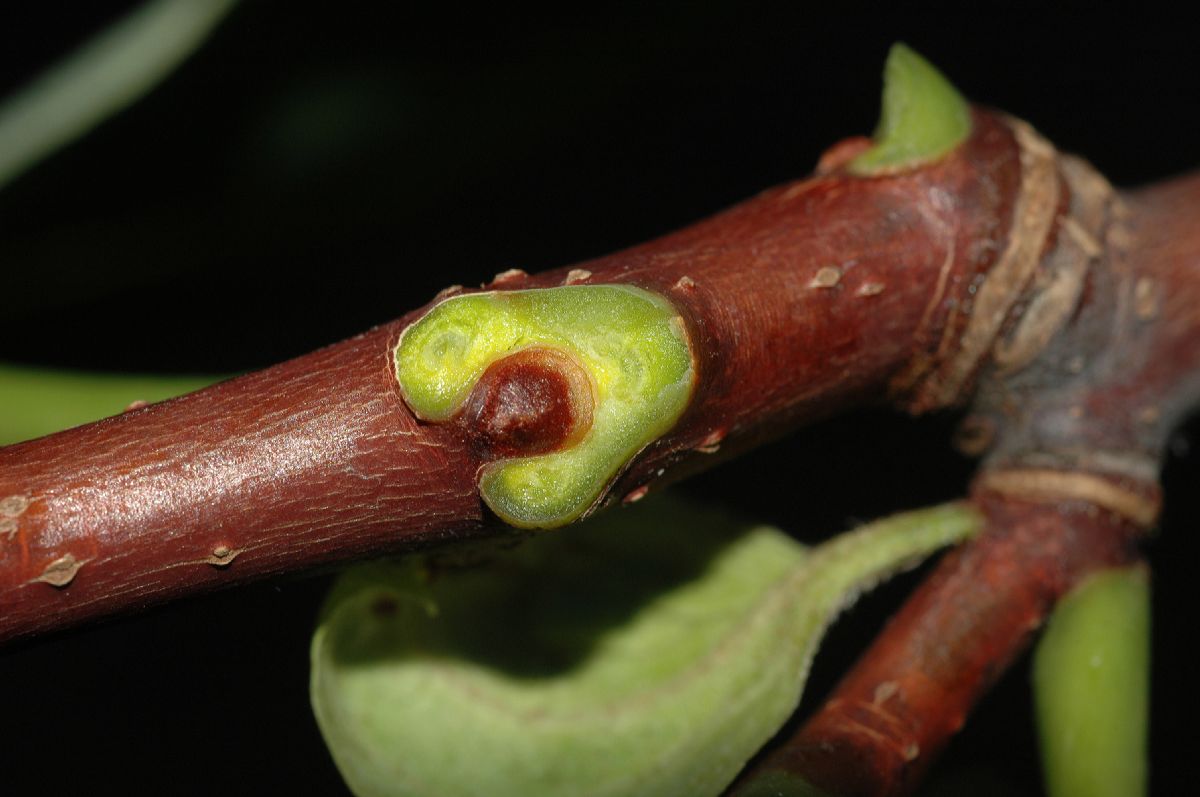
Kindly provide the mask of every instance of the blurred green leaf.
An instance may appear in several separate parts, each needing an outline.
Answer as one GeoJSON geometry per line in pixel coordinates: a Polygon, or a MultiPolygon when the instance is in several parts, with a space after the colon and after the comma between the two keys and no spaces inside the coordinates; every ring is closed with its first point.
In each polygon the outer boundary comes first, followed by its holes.
{"type": "Polygon", "coordinates": [[[434,572],[415,562],[370,565],[351,570],[334,587],[313,640],[311,690],[317,720],[344,778],[359,797],[486,795],[492,796],[716,795],[794,711],[820,637],[830,620],[863,590],[937,548],[971,534],[979,521],[964,505],[954,505],[894,516],[808,550],[777,529],[747,524],[678,501],[662,500],[606,515],[574,528],[538,537],[483,568],[434,572]]]}
{"type": "Polygon", "coordinates": [[[0,364],[0,446],[37,437],[120,413],[134,401],[155,402],[197,390],[215,381],[215,377],[187,376],[174,377],[72,372],[23,367],[0,364]]]}
{"type": "Polygon", "coordinates": [[[18,93],[0,103],[0,187],[151,90],[204,42],[208,35],[233,6],[236,0],[155,0],[140,7],[105,30],[18,93]]]}

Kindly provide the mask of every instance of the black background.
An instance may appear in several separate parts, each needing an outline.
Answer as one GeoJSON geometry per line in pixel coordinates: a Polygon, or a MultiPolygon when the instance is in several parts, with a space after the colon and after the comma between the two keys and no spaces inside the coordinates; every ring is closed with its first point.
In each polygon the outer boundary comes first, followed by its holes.
{"type": "MultiPolygon", "coordinates": [[[[1064,149],[1083,153],[1120,186],[1138,185],[1200,165],[1200,55],[1196,25],[1163,17],[1150,5],[900,7],[854,3],[669,3],[521,14],[509,5],[489,12],[351,0],[334,3],[245,2],[202,51],[146,99],[0,191],[0,360],[113,370],[227,372],[265,366],[395,317],[450,283],[476,284],[511,266],[533,271],[574,262],[653,237],[811,169],[822,149],[843,136],[870,132],[877,113],[880,68],[889,43],[902,39],[930,58],[971,98],[1027,118],[1064,149]]],[[[326,577],[251,586],[0,652],[0,794],[345,794],[307,708],[307,644],[326,577]]],[[[918,419],[870,411],[820,425],[700,477],[684,488],[817,541],[860,520],[961,495],[972,466],[946,446],[953,416],[918,419]]],[[[1156,573],[1153,775],[1157,795],[1189,792],[1194,718],[1200,711],[1188,646],[1192,632],[1200,457],[1187,446],[1199,439],[1197,423],[1181,431],[1166,467],[1167,509],[1160,534],[1147,545],[1156,573]]],[[[1022,795],[1038,793],[1038,772],[1028,707],[1027,662],[1021,661],[982,705],[935,771],[928,794],[1022,795]]],[[[0,11],[0,92],[18,86],[133,4],[83,1],[0,11]]],[[[818,660],[808,703],[827,689],[914,581],[911,576],[876,592],[836,627],[818,660]]]]}

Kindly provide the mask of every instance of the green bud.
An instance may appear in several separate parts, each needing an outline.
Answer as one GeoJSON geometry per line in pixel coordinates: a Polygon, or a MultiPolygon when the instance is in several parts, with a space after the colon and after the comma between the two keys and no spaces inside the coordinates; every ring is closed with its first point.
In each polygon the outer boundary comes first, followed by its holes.
{"type": "Polygon", "coordinates": [[[541,348],[563,353],[583,369],[590,387],[590,425],[571,446],[549,453],[498,460],[486,464],[480,472],[480,492],[487,505],[506,522],[521,527],[551,528],[577,519],[593,505],[616,474],[643,448],[673,426],[690,400],[694,382],[692,356],[681,317],[664,298],[634,287],[621,285],[585,285],[533,290],[483,293],[452,297],[442,302],[404,332],[395,352],[396,374],[404,398],[418,418],[434,422],[448,422],[458,413],[489,366],[524,349],[541,348]]]}
{"type": "Polygon", "coordinates": [[[809,550],[777,529],[743,523],[663,496],[586,522],[568,534],[540,535],[482,568],[429,573],[416,563],[362,566],[343,575],[328,598],[312,644],[311,697],[319,726],[341,773],[357,797],[716,797],[752,756],[778,729],[797,706],[812,657],[828,622],[862,591],[942,545],[961,539],[980,525],[975,513],[958,504],[888,518],[809,550]]]}
{"type": "Polygon", "coordinates": [[[850,173],[869,176],[915,167],[940,158],[965,140],[971,129],[970,109],[966,102],[949,81],[922,57],[902,43],[896,43],[890,50],[885,67],[881,118],[874,135],[874,145],[854,159],[849,166],[850,173]]]}
{"type": "Polygon", "coordinates": [[[1144,567],[1105,571],[1089,578],[1059,603],[1037,647],[1033,663],[1033,682],[1047,793],[1051,797],[1139,797],[1147,793],[1147,775],[1150,620],[1150,595],[1148,575],[1144,567]]]}

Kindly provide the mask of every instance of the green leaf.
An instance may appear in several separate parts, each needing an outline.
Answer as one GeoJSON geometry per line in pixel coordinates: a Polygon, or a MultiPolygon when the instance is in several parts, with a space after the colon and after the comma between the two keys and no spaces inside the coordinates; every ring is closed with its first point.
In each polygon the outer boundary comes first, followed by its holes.
{"type": "Polygon", "coordinates": [[[153,0],[135,9],[14,95],[0,103],[0,187],[152,90],[198,49],[233,6],[235,0],[153,0]]]}
{"type": "Polygon", "coordinates": [[[1150,594],[1147,570],[1141,567],[1106,571],[1091,577],[1061,601],[1038,645],[1032,666],[1036,709],[1048,797],[1138,797],[1147,793],[1147,770],[1150,621],[1150,594]]]}
{"type": "Polygon", "coordinates": [[[368,565],[345,573],[328,600],[312,644],[311,696],[316,717],[340,771],[358,797],[488,795],[492,797],[716,796],[796,708],[814,651],[826,625],[865,588],[977,528],[976,515],[959,504],[891,517],[809,550],[775,528],[750,525],[673,500],[658,500],[602,516],[563,533],[537,537],[483,568],[434,572],[415,562],[368,565]]]}
{"type": "Polygon", "coordinates": [[[885,66],[881,117],[874,135],[874,145],[851,161],[848,169],[854,174],[869,176],[915,167],[937,159],[952,150],[968,136],[971,126],[970,107],[949,81],[925,59],[902,43],[897,43],[891,48],[885,66]]]}

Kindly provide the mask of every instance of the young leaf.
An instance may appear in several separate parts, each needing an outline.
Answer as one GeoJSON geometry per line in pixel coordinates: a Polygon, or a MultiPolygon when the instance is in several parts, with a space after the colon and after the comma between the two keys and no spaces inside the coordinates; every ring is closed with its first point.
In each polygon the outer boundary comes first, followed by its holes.
{"type": "Polygon", "coordinates": [[[568,532],[540,537],[483,568],[446,572],[429,571],[417,562],[369,565],[346,573],[331,593],[312,643],[311,695],[317,720],[341,772],[358,797],[455,795],[599,797],[718,794],[795,709],[818,640],[832,617],[866,587],[976,528],[976,516],[959,504],[891,517],[808,550],[777,529],[743,523],[675,501],[664,500],[609,514],[568,532]]]}
{"type": "Polygon", "coordinates": [[[874,135],[874,145],[852,161],[849,168],[852,173],[869,176],[910,168],[935,160],[954,148],[968,136],[971,126],[970,107],[949,81],[925,59],[902,43],[897,43],[891,48],[885,66],[881,117],[874,135]]]}

